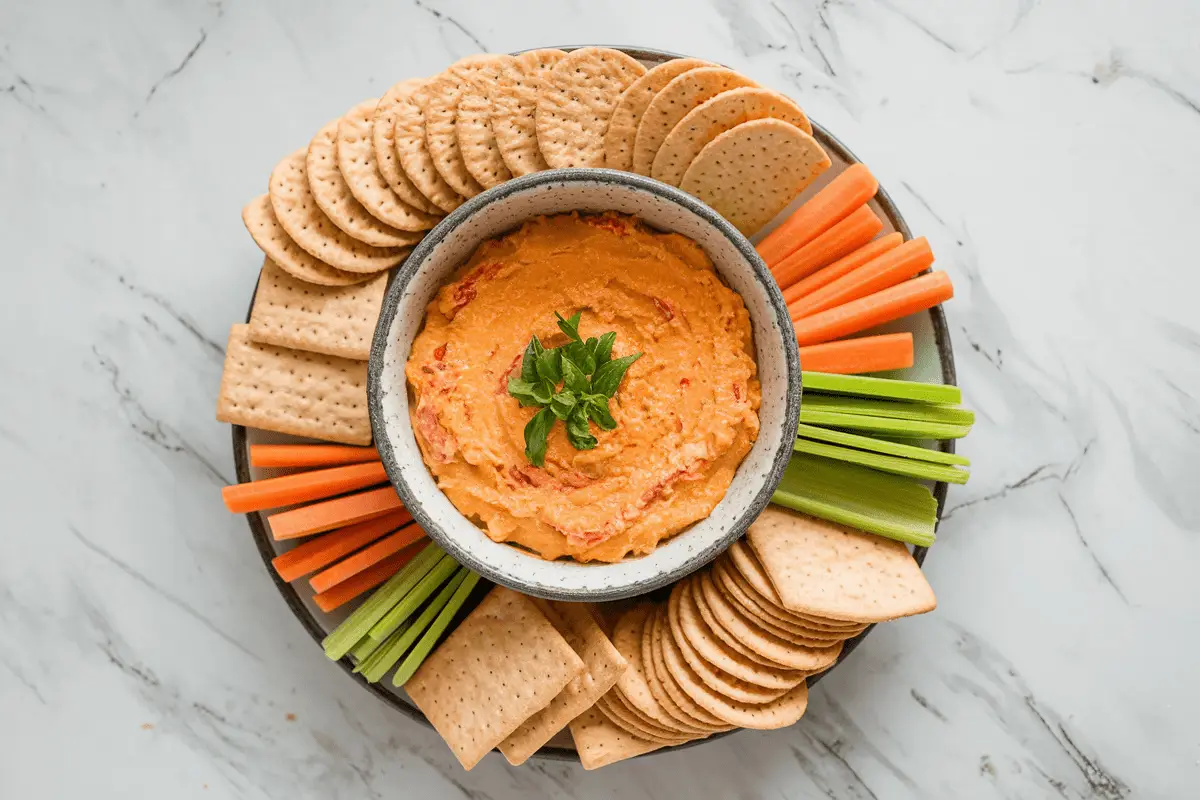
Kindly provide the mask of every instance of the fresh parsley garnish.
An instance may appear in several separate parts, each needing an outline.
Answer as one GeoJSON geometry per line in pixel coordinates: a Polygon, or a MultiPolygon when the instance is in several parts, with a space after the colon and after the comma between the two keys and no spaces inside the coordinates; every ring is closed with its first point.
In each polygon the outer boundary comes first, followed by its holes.
{"type": "Polygon", "coordinates": [[[508,392],[524,407],[538,407],[538,411],[524,429],[527,459],[537,467],[544,466],[548,435],[556,420],[564,421],[569,442],[579,451],[597,447],[597,439],[590,431],[590,422],[605,430],[614,430],[616,424],[609,407],[609,401],[615,394],[628,369],[643,353],[637,353],[615,359],[611,355],[617,333],[611,332],[584,340],[578,330],[581,311],[566,319],[556,311],[557,326],[571,341],[559,348],[545,349],[535,334],[522,355],[520,376],[508,379],[508,392]]]}

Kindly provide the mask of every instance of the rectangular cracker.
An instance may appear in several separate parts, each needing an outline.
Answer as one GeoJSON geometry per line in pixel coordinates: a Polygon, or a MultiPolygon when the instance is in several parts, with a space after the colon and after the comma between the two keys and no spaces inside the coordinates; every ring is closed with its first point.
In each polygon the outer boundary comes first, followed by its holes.
{"type": "Polygon", "coordinates": [[[251,341],[363,361],[368,359],[387,281],[387,272],[360,284],[336,287],[315,285],[292,277],[267,257],[262,268],[249,323],[251,341]]]}
{"type": "Polygon", "coordinates": [[[930,611],[936,607],[935,596],[921,569],[903,543],[788,510],[771,506],[747,530],[747,539],[786,608],[802,613],[851,622],[875,623],[930,611]]]}
{"type": "Polygon", "coordinates": [[[470,770],[490,751],[512,734],[521,724],[550,704],[561,691],[587,667],[532,599],[498,585],[445,641],[439,646],[404,686],[411,698],[450,747],[464,768],[470,770]]]}
{"type": "Polygon", "coordinates": [[[257,343],[249,339],[249,325],[240,324],[231,327],[217,406],[217,421],[348,444],[368,445],[372,438],[367,405],[367,363],[257,343]]]}
{"type": "Polygon", "coordinates": [[[535,601],[585,664],[586,671],[574,679],[543,709],[528,719],[498,747],[512,765],[520,765],[576,717],[588,709],[614,685],[627,664],[597,622],[587,604],[544,601],[535,601]]]}
{"type": "Polygon", "coordinates": [[[594,705],[571,722],[569,726],[582,766],[588,771],[659,749],[665,745],[647,741],[634,736],[613,724],[594,705]]]}

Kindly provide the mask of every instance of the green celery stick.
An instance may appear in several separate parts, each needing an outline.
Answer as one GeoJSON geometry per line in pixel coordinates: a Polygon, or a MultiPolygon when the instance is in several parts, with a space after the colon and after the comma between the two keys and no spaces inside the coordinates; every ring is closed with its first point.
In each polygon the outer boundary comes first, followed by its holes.
{"type": "Polygon", "coordinates": [[[364,636],[351,650],[349,654],[356,665],[356,671],[377,649],[380,644],[368,636],[364,636]]]}
{"type": "Polygon", "coordinates": [[[811,394],[803,398],[803,405],[811,409],[816,410],[880,417],[962,425],[972,425],[975,420],[974,412],[961,407],[931,404],[922,404],[858,397],[841,397],[815,394],[811,394]]]}
{"type": "Polygon", "coordinates": [[[865,531],[921,546],[930,546],[935,538],[937,503],[926,486],[914,481],[852,464],[797,453],[791,459],[772,502],[818,517],[865,531]]]}
{"type": "Polygon", "coordinates": [[[448,626],[479,580],[479,574],[469,572],[448,603],[397,669],[393,677],[393,684],[398,687],[403,686],[414,674],[436,645],[448,626]]]}
{"type": "Polygon", "coordinates": [[[377,643],[368,636],[363,638],[350,654],[356,660],[355,673],[362,673],[380,660],[382,651],[395,639],[400,638],[407,629],[407,625],[401,625],[385,643],[381,644],[377,643]],[[364,654],[360,657],[356,657],[359,652],[364,654]]]}
{"type": "Polygon", "coordinates": [[[403,622],[409,618],[438,588],[446,582],[459,566],[450,555],[445,555],[400,601],[370,628],[366,636],[381,644],[403,622]]]}
{"type": "Polygon", "coordinates": [[[969,477],[969,472],[955,467],[929,463],[905,458],[862,451],[837,445],[797,438],[793,451],[857,464],[890,473],[920,479],[965,484],[969,477]]]}
{"type": "Polygon", "coordinates": [[[907,400],[913,402],[951,404],[961,403],[961,391],[957,386],[853,375],[843,375],[804,371],[801,376],[804,392],[820,392],[907,400]]]}
{"type": "Polygon", "coordinates": [[[395,665],[447,604],[464,580],[469,572],[466,568],[459,568],[453,577],[442,588],[438,594],[425,608],[417,619],[405,627],[402,635],[389,637],[387,643],[376,651],[378,657],[374,662],[362,671],[368,682],[375,683],[382,679],[391,667],[395,665]]]}
{"type": "Polygon", "coordinates": [[[970,426],[912,420],[886,418],[819,410],[801,402],[800,421],[806,424],[819,426],[876,432],[889,436],[912,439],[949,439],[962,438],[970,432],[970,426]]]}
{"type": "Polygon", "coordinates": [[[965,456],[869,436],[864,436],[852,433],[802,424],[798,426],[797,436],[802,438],[823,441],[869,451],[940,464],[969,466],[971,461],[965,456]]]}
{"type": "Polygon", "coordinates": [[[409,592],[414,585],[446,554],[436,543],[430,543],[410,562],[375,592],[321,643],[328,657],[333,660],[340,660],[366,636],[372,626],[409,592]]]}

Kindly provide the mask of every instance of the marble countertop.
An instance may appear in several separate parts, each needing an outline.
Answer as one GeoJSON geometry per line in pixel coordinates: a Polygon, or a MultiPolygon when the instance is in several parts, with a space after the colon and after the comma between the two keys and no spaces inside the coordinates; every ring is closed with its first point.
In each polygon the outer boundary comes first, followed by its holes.
{"type": "Polygon", "coordinates": [[[0,4],[0,341],[0,507],[0,709],[0,797],[189,798],[596,797],[1069,798],[1181,797],[1200,785],[1200,683],[1196,679],[1200,546],[1200,325],[1194,220],[1200,204],[1200,5],[1182,0],[1125,4],[1070,0],[994,0],[972,4],[871,0],[472,3],[444,2],[92,2],[0,4]],[[951,489],[948,512],[926,566],[941,603],[936,614],[883,626],[816,690],[803,723],[782,732],[752,733],[594,773],[553,761],[512,769],[495,755],[465,774],[437,736],[379,703],[324,659],[268,581],[243,520],[225,513],[216,490],[234,477],[227,428],[212,419],[228,325],[244,313],[261,258],[238,218],[244,201],[263,190],[270,166],[333,116],[404,77],[434,73],[461,55],[582,41],[650,46],[717,59],[791,95],[869,163],[959,288],[948,309],[963,388],[980,421],[963,449],[977,465],[970,485],[951,489]]]}

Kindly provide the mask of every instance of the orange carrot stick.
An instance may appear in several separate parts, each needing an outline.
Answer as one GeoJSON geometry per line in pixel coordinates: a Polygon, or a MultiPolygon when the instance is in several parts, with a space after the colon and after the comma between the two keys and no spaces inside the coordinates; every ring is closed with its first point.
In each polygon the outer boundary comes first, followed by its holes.
{"type": "Polygon", "coordinates": [[[413,523],[382,539],[313,576],[309,582],[315,592],[324,592],[426,537],[425,531],[418,525],[413,523]]]}
{"type": "Polygon", "coordinates": [[[236,513],[245,513],[315,501],[387,482],[387,476],[381,462],[368,462],[299,473],[227,486],[221,491],[224,501],[230,511],[236,513]]]}
{"type": "Polygon", "coordinates": [[[870,200],[878,191],[878,183],[864,164],[854,164],[844,171],[806,202],[757,246],[757,250],[769,267],[773,267],[794,252],[810,242],[870,200]]]}
{"type": "Polygon", "coordinates": [[[274,558],[271,564],[283,580],[290,582],[325,567],[352,552],[403,526],[411,519],[406,509],[392,512],[381,517],[341,528],[314,538],[274,558]]]}
{"type": "Polygon", "coordinates": [[[323,501],[272,515],[266,518],[274,539],[280,540],[312,535],[343,526],[376,518],[403,507],[394,487],[385,486],[376,489],[323,501]]]}
{"type": "Polygon", "coordinates": [[[780,286],[785,289],[801,279],[846,256],[870,242],[883,229],[883,223],[868,206],[863,205],[820,235],[772,267],[772,272],[780,286]]]}
{"type": "Polygon", "coordinates": [[[330,612],[368,591],[378,586],[393,576],[406,564],[421,551],[421,548],[411,548],[401,551],[368,569],[322,593],[314,595],[313,599],[319,608],[326,613],[330,612]]]}
{"type": "Polygon", "coordinates": [[[841,374],[859,374],[911,367],[914,363],[913,334],[905,332],[834,341],[800,348],[801,368],[808,371],[841,374]]]}
{"type": "Polygon", "coordinates": [[[793,320],[802,318],[877,292],[906,280],[929,268],[934,263],[934,256],[924,236],[907,242],[789,305],[789,311],[793,320]]]}
{"type": "Polygon", "coordinates": [[[255,444],[250,446],[250,466],[267,468],[332,466],[380,460],[380,456],[375,448],[337,445],[315,445],[305,444],[289,445],[255,444]]]}
{"type": "Polygon", "coordinates": [[[789,304],[837,279],[903,243],[903,235],[896,231],[873,240],[846,256],[789,286],[783,293],[785,303],[789,304]]]}
{"type": "Polygon", "coordinates": [[[923,275],[881,291],[800,320],[794,323],[798,344],[802,347],[832,341],[932,307],[951,298],[954,294],[952,285],[947,273],[939,271],[923,275]]]}

